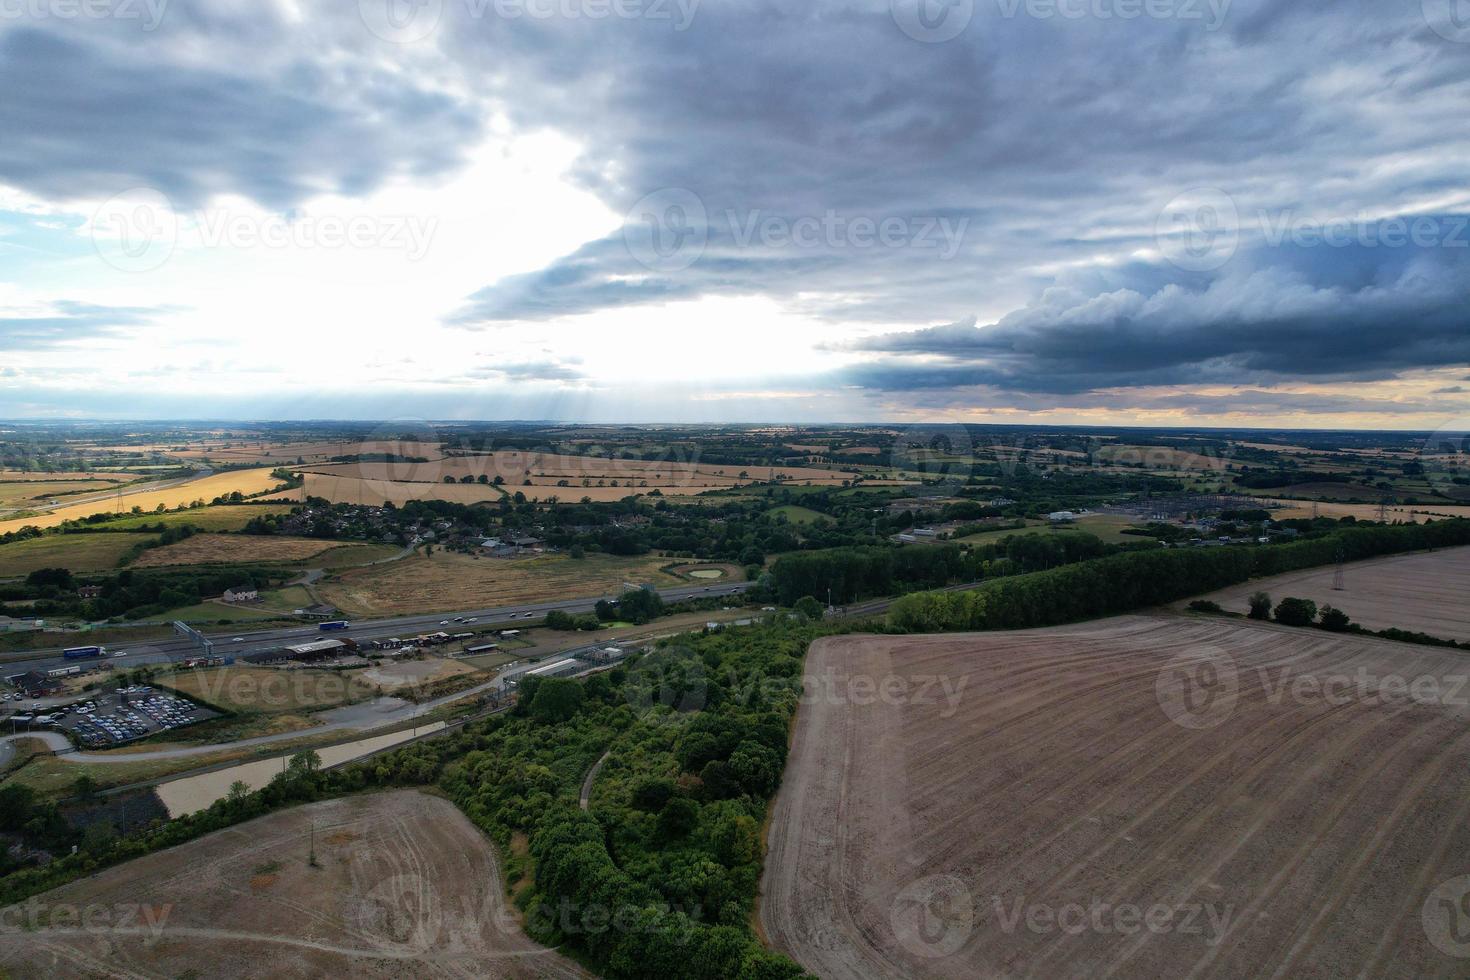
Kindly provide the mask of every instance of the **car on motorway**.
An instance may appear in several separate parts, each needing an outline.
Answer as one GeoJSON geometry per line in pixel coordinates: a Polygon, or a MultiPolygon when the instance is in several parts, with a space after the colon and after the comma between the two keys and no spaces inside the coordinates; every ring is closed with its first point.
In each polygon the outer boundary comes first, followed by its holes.
{"type": "Polygon", "coordinates": [[[230,641],[233,643],[240,643],[244,642],[244,637],[235,637],[230,641]]]}
{"type": "Polygon", "coordinates": [[[445,621],[440,621],[439,625],[441,626],[445,626],[449,625],[449,621],[447,620],[443,620],[445,621]]]}

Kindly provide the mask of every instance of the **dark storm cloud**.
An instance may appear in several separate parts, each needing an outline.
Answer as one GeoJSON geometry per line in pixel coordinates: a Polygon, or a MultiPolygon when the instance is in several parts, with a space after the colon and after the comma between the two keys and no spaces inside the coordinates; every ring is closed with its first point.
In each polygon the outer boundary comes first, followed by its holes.
{"type": "Polygon", "coordinates": [[[47,313],[22,315],[0,310],[0,351],[48,350],[95,338],[125,335],[127,328],[147,325],[162,315],[177,311],[167,307],[113,307],[70,301],[59,301],[49,305],[47,313]]]}
{"type": "MultiPolygon", "coordinates": [[[[178,206],[197,206],[214,194],[235,193],[281,209],[319,192],[365,193],[395,174],[431,174],[448,170],[479,131],[475,116],[449,99],[362,64],[329,68],[302,61],[263,78],[251,76],[256,55],[181,63],[185,38],[150,34],[130,45],[111,44],[108,34],[74,31],[63,34],[22,27],[0,35],[0,133],[0,180],[46,198],[108,197],[140,186],[162,191],[178,206]]],[[[277,40],[259,28],[260,59],[279,49],[277,40]]]]}
{"type": "Polygon", "coordinates": [[[1336,265],[1320,263],[1309,250],[1276,248],[1241,257],[1230,271],[1204,286],[1167,285],[1151,293],[1123,286],[1103,294],[1058,287],[995,323],[983,326],[972,320],[871,338],[847,345],[849,349],[899,356],[858,367],[849,373],[850,384],[892,391],[968,385],[988,385],[1018,391],[1073,393],[1108,388],[1195,384],[1270,384],[1293,378],[1311,381],[1382,380],[1418,368],[1454,366],[1470,362],[1470,249],[1445,248],[1384,250],[1344,254],[1336,265]]]}

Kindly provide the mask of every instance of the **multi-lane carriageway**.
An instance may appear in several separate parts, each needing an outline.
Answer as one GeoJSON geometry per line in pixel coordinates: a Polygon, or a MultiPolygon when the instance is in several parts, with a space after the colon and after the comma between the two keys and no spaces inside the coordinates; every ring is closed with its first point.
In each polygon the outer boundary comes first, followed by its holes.
{"type": "MultiPolygon", "coordinates": [[[[514,628],[517,624],[530,626],[554,609],[576,614],[591,612],[599,601],[617,599],[617,595],[588,598],[350,622],[349,628],[323,634],[316,625],[303,625],[248,632],[237,629],[230,632],[205,634],[213,641],[215,655],[238,656],[267,651],[315,637],[350,638],[360,642],[440,631],[446,618],[453,624],[454,617],[474,618],[476,631],[487,627],[514,628]]],[[[192,640],[182,637],[108,645],[109,657],[122,661],[121,666],[167,663],[199,655],[199,648],[192,640]]],[[[753,586],[750,582],[702,586],[690,586],[660,590],[659,595],[667,602],[740,595],[753,586]]],[[[35,650],[4,663],[0,670],[8,676],[32,670],[46,670],[77,661],[66,661],[58,650],[35,650]]]]}

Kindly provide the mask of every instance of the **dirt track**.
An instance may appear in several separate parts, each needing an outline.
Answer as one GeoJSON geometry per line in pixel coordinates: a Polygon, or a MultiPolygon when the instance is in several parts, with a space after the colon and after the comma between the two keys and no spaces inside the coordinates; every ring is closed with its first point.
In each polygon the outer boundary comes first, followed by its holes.
{"type": "Polygon", "coordinates": [[[799,711],[792,757],[773,813],[760,919],[771,942],[823,978],[891,976],[956,977],[1466,976],[1470,966],[1470,878],[1470,808],[1470,687],[1447,683],[1421,704],[1385,690],[1390,677],[1446,679],[1470,672],[1466,654],[1275,627],[1140,615],[1053,630],[961,636],[832,638],[816,644],[806,661],[810,696],[799,711]],[[1354,687],[1325,696],[1317,681],[1351,677],[1354,687]],[[873,696],[894,677],[907,681],[907,695],[873,696]],[[1434,944],[1465,940],[1451,955],[1434,944]],[[929,675],[949,683],[919,689],[929,675]]]}
{"type": "Polygon", "coordinates": [[[24,905],[5,910],[6,929],[0,929],[0,967],[15,977],[139,976],[144,977],[580,977],[588,975],[569,960],[528,940],[505,910],[503,880],[492,847],[458,810],[443,799],[402,791],[325,802],[278,813],[106,871],[31,900],[51,910],[90,906],[108,911],[103,928],[13,928],[26,914],[24,905]],[[306,862],[313,820],[319,868],[306,862]],[[128,928],[116,925],[131,912],[128,928]]]}

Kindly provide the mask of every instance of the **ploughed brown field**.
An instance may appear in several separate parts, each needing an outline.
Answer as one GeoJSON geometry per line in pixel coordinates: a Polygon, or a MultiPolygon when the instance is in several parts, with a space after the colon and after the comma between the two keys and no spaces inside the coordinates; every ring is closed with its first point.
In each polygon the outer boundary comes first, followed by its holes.
{"type": "Polygon", "coordinates": [[[0,931],[0,967],[13,977],[135,976],[156,977],[587,977],[576,964],[526,938],[506,908],[500,868],[490,843],[450,802],[414,792],[399,791],[323,802],[280,812],[107,870],[31,899],[39,925],[29,928],[27,904],[3,910],[9,927],[0,931]],[[89,915],[89,925],[65,924],[69,909],[89,915]],[[308,865],[313,828],[318,867],[308,865]]]}
{"type": "Polygon", "coordinates": [[[1335,590],[1337,567],[1307,569],[1236,585],[1205,597],[1231,612],[1248,613],[1250,595],[1264,590],[1277,603],[1288,596],[1313,600],[1318,606],[1331,605],[1347,613],[1354,622],[1375,630],[1395,628],[1426,633],[1440,638],[1470,641],[1470,546],[1437,551],[1393,556],[1348,564],[1343,568],[1343,589],[1335,590]]]}
{"type": "Polygon", "coordinates": [[[1279,627],[1159,615],[1016,633],[906,637],[848,636],[819,640],[806,659],[809,696],[799,709],[791,758],[772,816],[760,921],[770,942],[821,977],[1465,977],[1470,958],[1470,654],[1279,627]]]}

